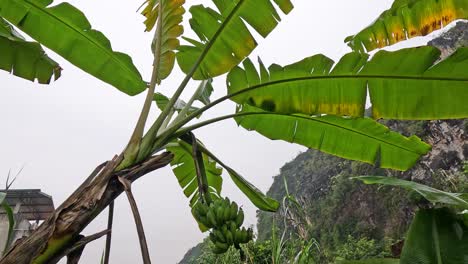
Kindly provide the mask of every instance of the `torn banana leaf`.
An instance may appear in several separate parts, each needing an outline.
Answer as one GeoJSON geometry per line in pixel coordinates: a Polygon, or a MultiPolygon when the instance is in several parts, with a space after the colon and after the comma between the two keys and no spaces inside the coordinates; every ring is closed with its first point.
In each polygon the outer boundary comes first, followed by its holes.
{"type": "Polygon", "coordinates": [[[438,62],[440,51],[433,47],[424,47],[404,49],[395,52],[381,51],[368,61],[368,55],[355,52],[344,55],[337,64],[323,55],[317,55],[306,58],[298,62],[284,67],[274,64],[267,69],[261,62],[258,72],[250,60],[245,60],[242,67],[235,67],[229,74],[227,80],[228,92],[237,104],[249,104],[269,111],[281,113],[299,113],[309,115],[328,114],[342,116],[363,117],[366,106],[366,98],[370,98],[373,118],[421,120],[468,118],[468,48],[460,48],[445,60],[438,62]]]}
{"type": "Polygon", "coordinates": [[[396,0],[390,9],[385,11],[378,17],[376,21],[355,35],[346,38],[345,42],[354,50],[363,52],[385,47],[417,36],[424,36],[434,31],[442,28],[454,20],[468,18],[468,1],[464,0],[396,0]]]}
{"type": "Polygon", "coordinates": [[[168,77],[173,70],[176,56],[174,51],[178,49],[180,45],[179,37],[183,34],[184,30],[182,23],[185,10],[183,6],[186,0],[148,0],[142,13],[146,18],[145,22],[146,27],[146,31],[151,31],[155,26],[159,18],[160,21],[160,29],[154,43],[152,45],[153,53],[159,53],[154,55],[159,61],[159,67],[158,80],[162,80],[168,77]],[[162,16],[160,13],[162,10],[162,16]]]}
{"type": "MultiPolygon", "coordinates": [[[[200,65],[195,71],[193,78],[198,80],[203,79],[208,79],[226,73],[248,56],[256,47],[257,43],[249,28],[251,28],[264,37],[271,33],[281,19],[276,9],[271,0],[213,0],[217,10],[201,5],[192,6],[189,11],[192,15],[190,22],[191,27],[200,39],[199,41],[186,38],[190,45],[184,45],[180,46],[177,56],[178,64],[185,73],[189,73],[197,61],[201,59],[200,65]]],[[[275,3],[283,13],[287,14],[294,8],[290,0],[274,0],[275,3]]]]}
{"type": "Polygon", "coordinates": [[[0,69],[4,70],[16,76],[32,81],[38,80],[37,81],[42,84],[49,84],[52,78],[56,81],[61,75],[61,68],[57,62],[49,58],[39,43],[26,41],[24,37],[19,34],[10,24],[0,17],[0,69]]]}
{"type": "Polygon", "coordinates": [[[129,56],[112,50],[110,42],[102,33],[91,28],[90,23],[81,11],[68,3],[61,3],[51,7],[52,0],[0,0],[0,16],[24,32],[44,46],[54,51],[76,66],[99,79],[112,85],[121,91],[130,95],[135,95],[145,90],[147,85],[142,79],[140,74],[129,56]]]}

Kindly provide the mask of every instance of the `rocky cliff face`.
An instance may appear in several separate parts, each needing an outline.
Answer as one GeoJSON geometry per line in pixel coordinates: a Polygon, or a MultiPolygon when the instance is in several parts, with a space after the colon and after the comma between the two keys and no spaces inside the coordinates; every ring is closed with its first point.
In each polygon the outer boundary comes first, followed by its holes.
{"type": "MultiPolygon", "coordinates": [[[[303,235],[305,239],[316,238],[324,248],[335,251],[351,236],[358,239],[365,238],[374,240],[383,247],[385,243],[396,242],[403,237],[417,207],[426,205],[425,201],[421,200],[415,195],[398,188],[369,186],[348,178],[360,175],[372,175],[393,176],[423,183],[448,191],[459,192],[468,191],[468,181],[462,170],[463,162],[468,157],[467,152],[468,146],[465,120],[451,120],[449,121],[386,121],[386,125],[406,135],[416,134],[434,147],[431,153],[423,158],[414,168],[404,173],[381,169],[362,163],[339,158],[313,150],[308,150],[284,166],[275,178],[268,195],[280,200],[286,195],[285,181],[290,193],[298,198],[307,217],[299,219],[300,223],[288,222],[287,228],[303,235]]],[[[284,215],[267,213],[258,213],[258,239],[269,239],[273,218],[278,223],[283,223],[284,215]]]]}
{"type": "MultiPolygon", "coordinates": [[[[439,121],[421,122],[423,133],[420,135],[424,141],[432,145],[432,149],[430,153],[422,158],[418,164],[412,169],[403,175],[415,181],[432,182],[432,175],[439,170],[445,171],[445,173],[454,174],[460,171],[462,166],[463,161],[468,160],[468,137],[466,128],[467,120],[443,120],[439,121]]],[[[392,129],[401,130],[406,125],[396,121],[391,121],[387,123],[392,129]]]]}
{"type": "Polygon", "coordinates": [[[460,21],[456,23],[455,27],[446,32],[445,33],[429,42],[428,45],[434,46],[438,48],[442,51],[442,57],[445,57],[452,53],[459,47],[464,46],[468,46],[468,22],[464,21],[460,21]]]}

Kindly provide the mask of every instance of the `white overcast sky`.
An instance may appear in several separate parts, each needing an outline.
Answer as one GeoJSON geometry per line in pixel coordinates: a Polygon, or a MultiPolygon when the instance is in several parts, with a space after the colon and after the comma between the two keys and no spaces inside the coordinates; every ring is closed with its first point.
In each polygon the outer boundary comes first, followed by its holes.
{"type": "MultiPolygon", "coordinates": [[[[130,97],[74,67],[55,54],[50,55],[64,67],[62,78],[48,86],[42,86],[0,72],[0,185],[4,182],[10,168],[13,173],[24,167],[23,171],[13,188],[41,188],[44,193],[52,194],[56,207],[79,185],[98,164],[120,152],[126,143],[140,111],[144,95],[130,97]]],[[[259,39],[260,44],[252,56],[260,56],[265,64],[277,63],[285,65],[314,54],[322,53],[335,60],[350,50],[342,41],[347,36],[355,33],[373,21],[380,13],[391,5],[391,0],[338,0],[316,1],[294,0],[295,9],[280,24],[266,41],[259,39]]],[[[143,177],[133,187],[145,227],[153,263],[175,263],[180,260],[185,252],[203,239],[204,235],[200,233],[190,213],[188,203],[170,169],[165,168],[143,177]]],[[[220,157],[262,190],[266,192],[283,164],[292,159],[306,148],[286,143],[268,140],[252,132],[248,132],[236,126],[234,121],[226,121],[208,128],[196,131],[200,138],[220,157]]],[[[103,32],[111,40],[114,50],[129,54],[145,79],[150,79],[152,56],[149,47],[152,35],[144,32],[143,19],[136,11],[143,1],[117,0],[70,0],[72,4],[84,11],[94,28],[103,32]]],[[[132,216],[125,196],[121,196],[116,202],[111,263],[142,263],[132,216]]],[[[255,209],[234,186],[229,177],[225,177],[223,193],[242,204],[246,211],[248,224],[256,224],[255,209]]],[[[82,259],[83,263],[98,263],[104,247],[104,239],[87,246],[82,259]]],[[[88,234],[105,229],[107,214],[106,210],[84,232],[88,234]]],[[[163,83],[165,93],[169,95],[178,84],[182,75],[176,74],[163,83]]],[[[215,81],[215,98],[223,95],[226,91],[223,75],[215,81]]],[[[207,117],[233,112],[234,107],[231,103],[210,112],[207,117]]],[[[210,4],[207,0],[187,0],[187,5],[203,3],[210,4]]]]}

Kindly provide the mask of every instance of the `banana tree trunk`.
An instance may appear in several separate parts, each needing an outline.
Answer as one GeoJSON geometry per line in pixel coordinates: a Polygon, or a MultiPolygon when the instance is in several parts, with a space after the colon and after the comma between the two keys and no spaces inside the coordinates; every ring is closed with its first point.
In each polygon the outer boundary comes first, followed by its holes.
{"type": "Polygon", "coordinates": [[[120,160],[116,158],[97,167],[87,180],[55,211],[48,220],[44,221],[29,237],[18,240],[15,244],[0,261],[0,264],[56,263],[62,258],[73,252],[69,251],[84,237],[79,234],[89,223],[115,199],[125,190],[118,179],[118,175],[132,182],[144,175],[165,166],[170,163],[173,157],[171,153],[166,152],[159,155],[150,157],[146,161],[124,170],[116,172],[113,171],[120,160]]]}

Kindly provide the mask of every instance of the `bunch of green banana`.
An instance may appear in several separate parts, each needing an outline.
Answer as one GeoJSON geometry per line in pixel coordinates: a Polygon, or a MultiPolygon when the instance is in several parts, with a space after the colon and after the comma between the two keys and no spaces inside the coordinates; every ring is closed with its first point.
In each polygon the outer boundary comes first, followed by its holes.
{"type": "Polygon", "coordinates": [[[207,204],[200,202],[193,207],[192,212],[197,221],[208,228],[213,229],[210,233],[210,238],[215,246],[214,253],[219,254],[226,252],[233,244],[236,248],[240,248],[239,245],[246,243],[253,239],[253,233],[252,229],[241,228],[244,220],[244,213],[242,208],[238,208],[238,205],[234,202],[231,203],[229,199],[225,198],[226,199],[217,199],[208,206],[207,204]]]}

